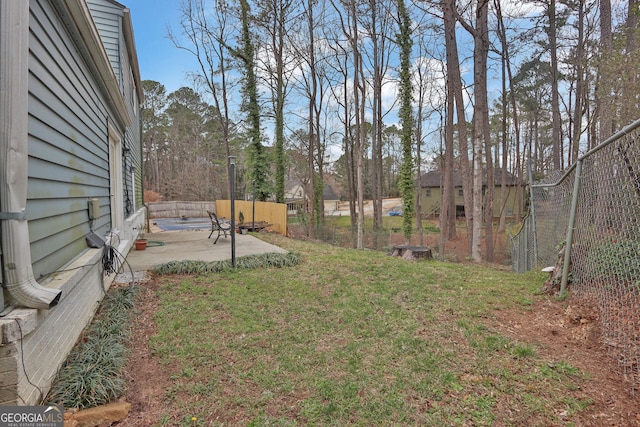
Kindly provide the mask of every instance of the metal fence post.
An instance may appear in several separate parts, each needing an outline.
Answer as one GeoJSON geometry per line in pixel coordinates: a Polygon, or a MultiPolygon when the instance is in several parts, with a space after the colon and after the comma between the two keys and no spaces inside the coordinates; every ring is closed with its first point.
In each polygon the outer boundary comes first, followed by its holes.
{"type": "Polygon", "coordinates": [[[570,266],[571,251],[573,240],[573,236],[575,228],[576,214],[580,188],[581,175],[583,160],[579,159],[576,165],[576,170],[573,189],[571,208],[569,214],[569,221],[565,246],[564,258],[562,276],[560,290],[560,294],[563,295],[566,291],[570,266]]]}
{"type": "Polygon", "coordinates": [[[531,236],[526,236],[532,238],[533,250],[533,262],[529,262],[531,261],[527,253],[527,269],[530,269],[536,267],[538,263],[537,233],[536,223],[535,208],[535,202],[533,186],[533,180],[531,158],[529,158],[528,165],[529,191],[530,189],[530,210],[531,232],[531,236]]]}
{"type": "Polygon", "coordinates": [[[235,229],[236,225],[235,220],[235,162],[236,156],[229,156],[230,166],[230,188],[231,192],[230,196],[231,204],[231,233],[231,255],[232,265],[235,270],[236,264],[236,242],[235,229]]]}

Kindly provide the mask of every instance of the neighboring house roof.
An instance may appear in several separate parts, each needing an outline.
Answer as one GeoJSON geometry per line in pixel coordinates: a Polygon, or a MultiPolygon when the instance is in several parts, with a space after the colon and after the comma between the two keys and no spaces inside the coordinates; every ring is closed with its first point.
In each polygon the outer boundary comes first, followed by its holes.
{"type": "Polygon", "coordinates": [[[341,197],[336,190],[336,189],[327,183],[325,183],[323,191],[323,196],[325,200],[339,200],[342,198],[341,197]]]}
{"type": "MultiPolygon", "coordinates": [[[[420,179],[420,188],[438,188],[442,186],[443,180],[442,171],[431,171],[422,175],[420,179]]],[[[509,172],[507,172],[506,186],[515,186],[520,185],[523,183],[517,179],[517,177],[509,172]]],[[[454,168],[453,177],[454,187],[462,187],[462,175],[460,170],[454,168]]],[[[496,168],[494,174],[495,185],[497,186],[501,185],[502,168],[496,168]]],[[[486,185],[486,168],[483,172],[483,185],[486,185]]]]}
{"type": "Polygon", "coordinates": [[[296,179],[292,179],[290,178],[285,181],[285,191],[289,192],[295,190],[302,185],[300,181],[296,179]]]}

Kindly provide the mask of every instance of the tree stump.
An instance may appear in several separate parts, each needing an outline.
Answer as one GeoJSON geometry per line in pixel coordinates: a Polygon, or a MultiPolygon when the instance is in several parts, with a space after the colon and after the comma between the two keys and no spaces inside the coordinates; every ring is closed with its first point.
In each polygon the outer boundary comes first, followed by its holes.
{"type": "Polygon", "coordinates": [[[561,282],[562,277],[563,273],[564,259],[565,249],[566,244],[567,243],[563,244],[558,253],[557,260],[555,266],[551,266],[543,268],[542,271],[549,273],[549,277],[544,283],[542,288],[543,292],[550,294],[555,294],[560,292],[561,282]]]}
{"type": "Polygon", "coordinates": [[[390,254],[392,256],[398,256],[404,259],[414,261],[428,259],[433,259],[432,252],[429,247],[421,246],[399,245],[394,245],[394,246],[390,254]]]}

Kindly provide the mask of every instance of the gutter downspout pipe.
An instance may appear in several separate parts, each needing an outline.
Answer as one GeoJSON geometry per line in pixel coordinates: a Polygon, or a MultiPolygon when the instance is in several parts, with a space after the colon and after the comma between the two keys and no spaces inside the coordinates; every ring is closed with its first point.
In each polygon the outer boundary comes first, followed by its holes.
{"type": "Polygon", "coordinates": [[[61,295],[61,290],[43,287],[35,280],[31,263],[31,257],[28,224],[26,212],[28,176],[28,78],[29,2],[21,1],[1,1],[0,6],[0,73],[0,169],[0,234],[2,254],[3,282],[10,294],[18,304],[29,308],[48,309],[57,304],[61,295]]]}
{"type": "MultiPolygon", "coordinates": [[[[138,110],[139,120],[139,136],[140,144],[139,142],[140,156],[139,164],[140,170],[140,186],[142,194],[141,195],[142,205],[145,209],[145,232],[150,232],[150,219],[149,221],[150,212],[149,208],[146,203],[144,195],[145,191],[144,180],[145,180],[144,155],[144,149],[143,132],[142,128],[143,124],[142,115],[138,110]]],[[[135,187],[135,182],[133,184],[135,187]]]]}

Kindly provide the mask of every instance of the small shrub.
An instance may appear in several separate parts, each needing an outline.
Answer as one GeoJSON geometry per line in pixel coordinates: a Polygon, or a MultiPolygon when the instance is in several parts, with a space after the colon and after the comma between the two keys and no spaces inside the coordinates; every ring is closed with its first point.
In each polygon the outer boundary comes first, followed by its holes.
{"type": "Polygon", "coordinates": [[[144,193],[144,202],[147,203],[154,202],[158,202],[162,200],[163,198],[164,197],[160,194],[152,190],[145,190],[144,193]]]}
{"type": "Polygon", "coordinates": [[[635,279],[640,272],[640,243],[628,240],[614,241],[605,242],[592,248],[587,257],[587,265],[590,272],[593,277],[609,280],[618,280],[626,283],[635,279]]]}

